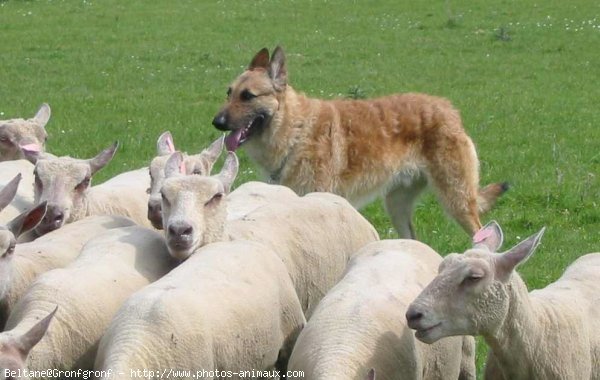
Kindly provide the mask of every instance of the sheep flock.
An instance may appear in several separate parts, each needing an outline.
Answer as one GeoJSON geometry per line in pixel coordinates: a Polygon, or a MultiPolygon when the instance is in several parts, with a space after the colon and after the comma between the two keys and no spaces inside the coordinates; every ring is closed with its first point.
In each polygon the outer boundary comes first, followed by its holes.
{"type": "Polygon", "coordinates": [[[44,103],[31,119],[0,120],[0,380],[74,378],[131,379],[135,378],[364,380],[421,379],[476,379],[475,336],[490,347],[484,377],[491,379],[600,379],[600,253],[585,254],[569,266],[560,279],[543,289],[529,292],[516,270],[540,245],[544,229],[499,254],[504,232],[496,222],[488,223],[472,237],[473,246],[463,253],[440,254],[417,240],[380,240],[375,228],[343,197],[319,191],[300,196],[287,187],[260,182],[235,183],[240,164],[234,152],[227,152],[218,174],[213,170],[225,147],[221,137],[196,154],[179,152],[168,130],[157,138],[155,157],[149,157],[147,167],[121,173],[101,184],[92,185],[92,177],[118,154],[118,142],[106,144],[94,157],[82,158],[55,155],[45,149],[51,107],[44,103]]]}

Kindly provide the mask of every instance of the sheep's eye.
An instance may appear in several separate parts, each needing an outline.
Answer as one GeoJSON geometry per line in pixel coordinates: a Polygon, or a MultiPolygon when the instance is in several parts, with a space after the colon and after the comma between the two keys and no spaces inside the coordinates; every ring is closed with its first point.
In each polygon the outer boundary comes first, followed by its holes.
{"type": "Polygon", "coordinates": [[[34,173],[34,182],[36,187],[40,189],[42,188],[42,183],[40,179],[37,174],[38,173],[34,173]]]}
{"type": "Polygon", "coordinates": [[[75,188],[77,190],[82,190],[88,187],[90,183],[90,179],[91,178],[87,177],[85,179],[78,184],[75,188]]]}
{"type": "Polygon", "coordinates": [[[4,256],[7,256],[13,254],[15,250],[15,243],[11,243],[5,253],[4,256]]]}
{"type": "Polygon", "coordinates": [[[0,136],[0,142],[1,142],[5,143],[9,141],[9,138],[6,136],[0,136]]]}
{"type": "Polygon", "coordinates": [[[197,175],[202,175],[202,171],[199,169],[194,169],[194,172],[193,170],[192,174],[197,175]]]}
{"type": "Polygon", "coordinates": [[[477,282],[483,278],[485,276],[481,273],[471,273],[465,277],[462,283],[465,284],[472,284],[477,282]]]}
{"type": "Polygon", "coordinates": [[[150,187],[146,189],[146,194],[150,194],[151,192],[151,188],[150,187]]]}
{"type": "Polygon", "coordinates": [[[205,206],[208,206],[214,204],[215,202],[219,202],[222,198],[223,197],[223,193],[216,193],[210,200],[205,203],[205,206]]]}
{"type": "Polygon", "coordinates": [[[256,95],[247,90],[244,90],[240,95],[241,100],[245,101],[249,101],[254,98],[256,97],[256,95]]]}
{"type": "Polygon", "coordinates": [[[160,192],[162,201],[163,202],[167,205],[169,205],[169,201],[168,199],[162,191],[160,192]]]}

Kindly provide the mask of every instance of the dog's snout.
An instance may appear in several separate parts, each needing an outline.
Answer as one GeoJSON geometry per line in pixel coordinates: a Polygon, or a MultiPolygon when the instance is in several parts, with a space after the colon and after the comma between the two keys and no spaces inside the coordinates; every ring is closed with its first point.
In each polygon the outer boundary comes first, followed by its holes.
{"type": "Polygon", "coordinates": [[[214,126],[218,129],[224,131],[228,131],[227,125],[227,121],[224,113],[218,113],[214,118],[212,122],[213,126],[214,126]]]}

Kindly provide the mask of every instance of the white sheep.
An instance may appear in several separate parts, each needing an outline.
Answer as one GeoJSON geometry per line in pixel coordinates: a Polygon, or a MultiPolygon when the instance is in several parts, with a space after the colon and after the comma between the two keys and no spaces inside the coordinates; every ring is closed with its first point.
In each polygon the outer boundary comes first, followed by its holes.
{"type": "MultiPolygon", "coordinates": [[[[172,255],[182,261],[199,247],[217,241],[243,239],[261,242],[273,249],[285,263],[297,291],[302,307],[308,317],[322,296],[339,280],[351,255],[364,245],[379,239],[375,229],[344,198],[328,193],[313,193],[300,197],[291,191],[286,193],[280,192],[278,198],[251,211],[240,218],[227,221],[227,193],[237,173],[238,163],[235,154],[230,152],[220,173],[215,176],[171,176],[177,169],[179,160],[175,154],[165,168],[167,175],[161,191],[163,198],[162,206],[164,227],[167,244],[172,255]]],[[[247,202],[252,202],[253,195],[247,202]]]]}
{"type": "Polygon", "coordinates": [[[0,334],[0,354],[0,362],[12,358],[15,362],[22,358],[20,369],[41,370],[51,368],[92,370],[99,341],[119,307],[131,294],[166,274],[176,263],[169,254],[162,235],[156,231],[140,226],[130,226],[107,231],[86,243],[77,259],[66,267],[49,271],[38,277],[12,311],[6,325],[6,331],[0,334]],[[21,335],[35,325],[41,316],[47,315],[58,306],[58,311],[44,338],[28,351],[15,355],[18,349],[13,337],[21,335]]]}
{"type": "Polygon", "coordinates": [[[134,225],[134,222],[124,217],[112,216],[92,216],[70,224],[60,229],[47,234],[32,242],[17,244],[13,251],[4,251],[0,258],[0,331],[1,331],[11,311],[30,285],[39,275],[52,269],[66,266],[78,256],[84,244],[93,237],[103,232],[114,228],[134,225]]]}
{"type": "Polygon", "coordinates": [[[5,120],[0,120],[0,161],[16,160],[24,158],[24,153],[28,151],[38,152],[39,153],[43,152],[47,136],[45,127],[50,117],[51,111],[49,105],[44,103],[39,109],[34,117],[30,119],[24,119],[20,118],[5,120]]]}
{"type": "MultiPolygon", "coordinates": [[[[430,346],[416,340],[413,333],[406,324],[404,317],[409,304],[436,275],[438,266],[442,259],[436,252],[426,245],[414,240],[386,240],[368,244],[353,256],[342,279],[322,299],[299,336],[289,362],[289,371],[303,371],[305,380],[329,379],[334,380],[363,380],[371,367],[376,371],[378,380],[407,379],[458,379],[461,372],[463,337],[450,338],[430,346]]],[[[468,336],[466,344],[470,346],[470,357],[465,358],[464,363],[470,363],[462,374],[462,379],[475,378],[474,338],[468,336]]]]}
{"type": "Polygon", "coordinates": [[[497,223],[491,222],[474,235],[474,247],[463,254],[449,254],[440,266],[438,275],[412,303],[406,315],[410,327],[416,330],[416,336],[425,343],[432,343],[447,336],[462,335],[482,335],[490,348],[485,373],[486,378],[510,380],[529,379],[600,379],[600,253],[584,255],[571,264],[557,281],[542,289],[529,292],[515,268],[533,253],[543,235],[544,229],[503,253],[496,253],[502,242],[502,231],[497,223]]]}
{"type": "Polygon", "coordinates": [[[254,242],[237,241],[210,244],[198,249],[190,258],[159,280],[137,292],[128,299],[118,312],[100,343],[95,366],[96,370],[112,370],[112,379],[131,378],[131,371],[167,371],[171,369],[195,371],[186,378],[192,378],[196,371],[206,370],[204,379],[229,378],[237,379],[246,378],[236,371],[281,369],[305,320],[291,281],[281,260],[269,248],[254,242]],[[214,370],[237,372],[232,376],[214,376],[214,370]]]}
{"type": "Polygon", "coordinates": [[[144,168],[122,173],[99,185],[91,186],[92,176],[112,159],[118,146],[117,142],[91,159],[87,160],[66,157],[44,157],[37,160],[34,171],[35,179],[35,202],[47,201],[48,205],[46,215],[40,224],[34,230],[37,236],[59,228],[64,225],[91,215],[119,215],[128,217],[138,224],[150,226],[147,216],[148,189],[149,183],[148,169],[144,168]]]}
{"type": "MultiPolygon", "coordinates": [[[[6,317],[6,306],[3,299],[8,290],[11,273],[10,267],[6,264],[14,253],[18,237],[37,225],[44,215],[46,207],[45,202],[5,223],[0,224],[0,330],[2,327],[6,317]]],[[[17,190],[21,176],[19,174],[0,191],[0,211],[2,211],[12,200],[17,190]]]]}
{"type": "Polygon", "coordinates": [[[0,224],[6,223],[25,211],[33,207],[34,197],[34,193],[33,189],[34,179],[33,171],[34,167],[28,160],[20,159],[21,160],[0,161],[0,189],[4,187],[19,174],[21,178],[18,189],[11,203],[7,205],[0,215],[0,224]]]}
{"type": "MultiPolygon", "coordinates": [[[[164,168],[170,155],[176,152],[174,142],[171,133],[167,131],[160,135],[157,141],[157,156],[153,158],[149,166],[150,178],[150,182],[148,206],[148,217],[155,229],[162,229],[161,197],[160,192],[165,176],[164,168]]],[[[224,142],[224,136],[216,140],[207,148],[195,155],[188,155],[182,152],[183,158],[182,163],[179,170],[184,174],[210,175],[214,164],[221,154],[224,142]]]]}

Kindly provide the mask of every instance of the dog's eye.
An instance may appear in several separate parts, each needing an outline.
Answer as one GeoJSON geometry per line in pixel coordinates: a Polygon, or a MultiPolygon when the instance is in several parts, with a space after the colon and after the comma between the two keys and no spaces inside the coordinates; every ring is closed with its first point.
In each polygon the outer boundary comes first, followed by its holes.
{"type": "Polygon", "coordinates": [[[227,97],[229,98],[231,96],[232,90],[231,88],[228,88],[227,93],[227,97]]]}
{"type": "Polygon", "coordinates": [[[250,91],[246,90],[244,90],[240,95],[241,100],[246,101],[248,101],[256,97],[256,95],[252,94],[250,91]]]}

